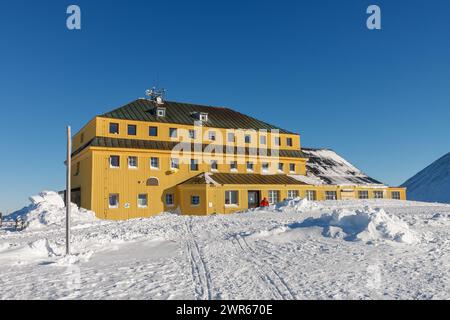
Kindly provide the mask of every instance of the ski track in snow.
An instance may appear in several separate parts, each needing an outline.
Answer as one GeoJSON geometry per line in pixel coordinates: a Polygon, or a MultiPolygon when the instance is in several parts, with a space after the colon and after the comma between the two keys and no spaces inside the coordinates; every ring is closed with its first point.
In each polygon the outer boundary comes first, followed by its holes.
{"type": "Polygon", "coordinates": [[[66,263],[62,257],[64,246],[64,228],[54,227],[18,232],[0,231],[0,299],[252,299],[450,299],[450,205],[386,201],[346,201],[322,202],[319,208],[306,212],[253,212],[230,215],[216,215],[208,217],[183,216],[164,214],[153,218],[114,222],[101,221],[75,225],[72,234],[73,251],[78,262],[66,263]],[[360,208],[368,205],[385,208],[387,213],[401,218],[420,239],[420,243],[412,244],[385,242],[369,244],[324,236],[321,226],[305,227],[294,227],[308,217],[316,218],[337,208],[360,208]]]}

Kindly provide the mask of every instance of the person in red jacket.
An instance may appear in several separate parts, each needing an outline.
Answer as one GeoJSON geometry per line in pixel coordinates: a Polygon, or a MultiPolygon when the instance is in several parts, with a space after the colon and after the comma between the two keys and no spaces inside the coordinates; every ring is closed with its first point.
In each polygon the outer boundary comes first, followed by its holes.
{"type": "Polygon", "coordinates": [[[269,202],[268,202],[267,198],[264,197],[260,204],[260,207],[267,207],[269,206],[269,202]]]}

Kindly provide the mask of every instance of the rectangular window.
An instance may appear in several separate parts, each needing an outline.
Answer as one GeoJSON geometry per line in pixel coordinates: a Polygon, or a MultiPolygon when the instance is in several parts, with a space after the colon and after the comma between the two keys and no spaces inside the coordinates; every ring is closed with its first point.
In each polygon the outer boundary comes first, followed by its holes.
{"type": "Polygon", "coordinates": [[[151,157],[150,160],[150,165],[151,169],[159,169],[159,158],[157,157],[151,157]]]}
{"type": "Polygon", "coordinates": [[[287,138],[286,141],[287,146],[288,146],[292,147],[293,145],[293,139],[291,138],[287,138]]]}
{"type": "Polygon", "coordinates": [[[401,199],[400,194],[401,193],[397,191],[393,191],[392,194],[392,199],[396,200],[400,200],[401,199]]]}
{"type": "Polygon", "coordinates": [[[251,144],[251,135],[245,135],[245,143],[249,144],[250,142],[251,144]]]}
{"type": "Polygon", "coordinates": [[[307,200],[311,201],[315,201],[317,198],[317,196],[316,191],[311,190],[307,190],[306,192],[306,196],[307,200]]]}
{"type": "Polygon", "coordinates": [[[269,190],[268,195],[268,200],[270,204],[275,204],[279,202],[279,196],[280,192],[277,190],[269,190]]]}
{"type": "Polygon", "coordinates": [[[284,172],[284,163],[278,163],[278,171],[280,172],[284,172]]]}
{"type": "Polygon", "coordinates": [[[171,158],[171,163],[170,165],[171,169],[179,169],[179,159],[177,158],[171,158]]]}
{"type": "Polygon", "coordinates": [[[266,145],[267,141],[267,137],[265,136],[260,136],[260,144],[262,145],[266,145]]]}
{"type": "Polygon", "coordinates": [[[134,135],[134,137],[137,133],[137,126],[135,125],[128,125],[128,135],[134,135]]]}
{"type": "Polygon", "coordinates": [[[296,165],[293,163],[292,163],[289,165],[290,173],[295,173],[296,171],[296,165]]]}
{"type": "Polygon", "coordinates": [[[189,130],[189,138],[192,139],[196,139],[196,130],[191,130],[193,129],[189,130]]]}
{"type": "Polygon", "coordinates": [[[117,156],[114,155],[110,156],[109,163],[110,161],[110,167],[113,168],[119,168],[120,166],[120,156],[117,156]]]}
{"type": "Polygon", "coordinates": [[[265,162],[263,162],[262,165],[262,171],[264,172],[268,172],[269,170],[269,163],[265,162]]]}
{"type": "Polygon", "coordinates": [[[80,162],[77,162],[76,165],[75,176],[78,176],[80,173],[80,162]]]}
{"type": "Polygon", "coordinates": [[[238,205],[238,191],[225,191],[225,205],[238,205]]]}
{"type": "Polygon", "coordinates": [[[237,169],[237,161],[231,161],[230,164],[230,170],[233,171],[237,171],[238,167],[237,169]]]}
{"type": "Polygon", "coordinates": [[[299,194],[299,191],[297,190],[288,190],[288,197],[289,199],[293,199],[298,198],[299,194]]]}
{"type": "Polygon", "coordinates": [[[117,123],[110,123],[109,126],[109,133],[112,134],[119,134],[119,124],[117,123]]]}
{"type": "Polygon", "coordinates": [[[383,196],[383,191],[374,191],[374,198],[377,199],[383,199],[384,195],[383,196]]]}
{"type": "Polygon", "coordinates": [[[174,204],[174,194],[166,194],[165,199],[166,205],[169,206],[173,206],[174,204]]]}
{"type": "Polygon", "coordinates": [[[228,142],[233,142],[234,144],[235,140],[235,134],[233,133],[228,133],[227,138],[228,136],[228,142]]]}
{"type": "Polygon", "coordinates": [[[369,192],[367,191],[358,191],[358,198],[361,199],[369,199],[369,192]]]}
{"type": "Polygon", "coordinates": [[[211,170],[216,171],[218,170],[218,164],[217,160],[211,160],[210,164],[211,168],[211,170]]]}
{"type": "Polygon", "coordinates": [[[158,136],[158,127],[152,126],[150,126],[149,129],[149,136],[154,136],[154,137],[158,136]]]}
{"type": "Polygon", "coordinates": [[[274,140],[274,146],[280,146],[281,144],[281,138],[279,137],[275,137],[274,140]]]}
{"type": "Polygon", "coordinates": [[[138,197],[138,208],[147,208],[148,204],[148,199],[147,194],[139,194],[138,197]]]}
{"type": "Polygon", "coordinates": [[[192,196],[191,197],[191,204],[192,206],[196,206],[200,205],[200,196],[194,195],[192,196]]]}
{"type": "Polygon", "coordinates": [[[138,158],[135,156],[132,156],[128,157],[128,167],[134,169],[136,169],[138,166],[138,158]]]}
{"type": "Polygon", "coordinates": [[[337,192],[335,191],[327,191],[326,190],[325,195],[326,200],[337,200],[337,192]]]}
{"type": "Polygon", "coordinates": [[[84,133],[81,133],[80,138],[80,143],[82,144],[84,141],[84,133]]]}
{"type": "Polygon", "coordinates": [[[216,132],[214,131],[209,131],[208,136],[209,140],[214,141],[216,140],[216,132]]]}
{"type": "Polygon", "coordinates": [[[198,171],[199,169],[198,162],[199,161],[195,159],[191,159],[190,164],[190,170],[193,171],[198,171]]]}
{"type": "Polygon", "coordinates": [[[158,107],[156,113],[158,117],[165,117],[166,113],[166,109],[161,107],[158,107]]]}
{"type": "Polygon", "coordinates": [[[109,208],[118,208],[119,206],[119,195],[117,194],[110,194],[109,197],[109,208]]]}
{"type": "Polygon", "coordinates": [[[177,138],[178,136],[177,128],[169,128],[169,137],[172,138],[177,138]]]}
{"type": "Polygon", "coordinates": [[[247,171],[249,171],[253,172],[254,168],[254,163],[250,161],[247,161],[247,171]]]}

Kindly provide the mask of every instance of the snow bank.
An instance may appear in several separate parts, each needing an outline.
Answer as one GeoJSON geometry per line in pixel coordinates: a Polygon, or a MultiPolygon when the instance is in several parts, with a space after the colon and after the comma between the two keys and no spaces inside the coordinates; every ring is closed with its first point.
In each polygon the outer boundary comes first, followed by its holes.
{"type": "MultiPolygon", "coordinates": [[[[52,191],[44,191],[37,195],[29,197],[31,203],[30,205],[20,210],[13,213],[7,217],[11,219],[22,218],[25,222],[26,228],[29,230],[39,229],[50,226],[63,226],[65,223],[66,211],[64,202],[60,195],[52,191]]],[[[72,203],[71,206],[71,222],[74,224],[93,222],[98,220],[93,212],[78,207],[72,203]]]]}
{"type": "Polygon", "coordinates": [[[274,209],[279,212],[284,212],[288,213],[295,212],[302,212],[314,210],[319,208],[320,207],[317,203],[310,201],[309,202],[306,198],[302,199],[298,197],[299,198],[292,199],[288,199],[276,204],[274,209]]]}
{"type": "Polygon", "coordinates": [[[360,241],[371,242],[383,240],[389,240],[401,243],[406,243],[410,244],[418,241],[415,235],[409,228],[408,224],[395,216],[390,216],[382,209],[378,208],[374,209],[366,206],[364,209],[357,210],[339,209],[334,210],[331,214],[323,214],[319,219],[309,218],[302,223],[290,227],[303,227],[320,226],[324,228],[323,233],[324,236],[336,238],[343,238],[350,241],[360,241]]]}

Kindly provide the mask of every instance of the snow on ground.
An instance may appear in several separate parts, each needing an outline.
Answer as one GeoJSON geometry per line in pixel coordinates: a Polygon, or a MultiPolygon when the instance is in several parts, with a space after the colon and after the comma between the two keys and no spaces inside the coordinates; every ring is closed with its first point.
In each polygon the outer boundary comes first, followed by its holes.
{"type": "Polygon", "coordinates": [[[299,199],[287,201],[263,210],[257,209],[231,215],[215,215],[207,217],[183,216],[165,213],[149,219],[139,219],[117,222],[96,220],[89,212],[72,208],[76,214],[86,215],[86,219],[75,219],[72,233],[73,255],[64,258],[63,207],[41,194],[41,199],[18,212],[30,222],[30,226],[22,232],[5,229],[0,230],[0,299],[450,299],[450,205],[384,200],[368,200],[311,202],[299,199]]]}

